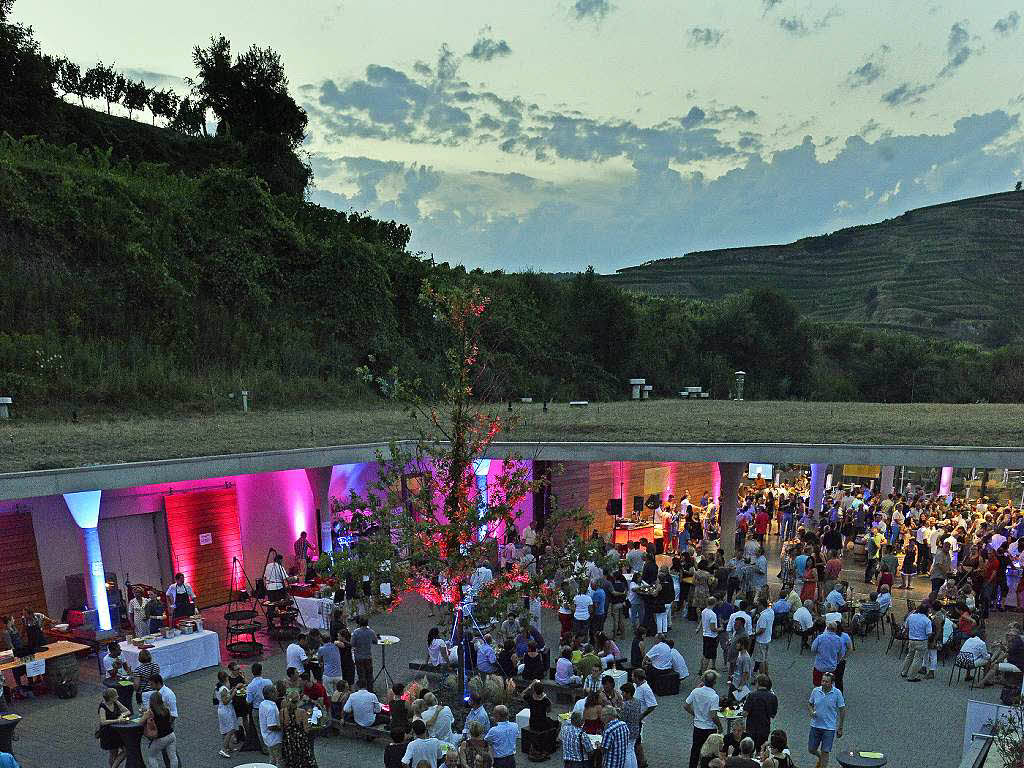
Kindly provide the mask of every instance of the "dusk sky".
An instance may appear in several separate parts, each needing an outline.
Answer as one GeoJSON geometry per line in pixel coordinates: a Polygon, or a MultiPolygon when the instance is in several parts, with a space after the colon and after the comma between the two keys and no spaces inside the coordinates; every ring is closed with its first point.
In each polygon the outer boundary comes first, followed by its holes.
{"type": "Polygon", "coordinates": [[[592,263],[600,272],[699,249],[778,242],[887,218],[921,205],[1011,188],[1024,173],[1022,8],[995,2],[744,0],[555,0],[511,3],[360,0],[267,3],[236,0],[152,5],[116,0],[81,4],[18,0],[13,16],[33,25],[45,51],[90,64],[101,59],[152,84],[170,83],[182,94],[181,78],[192,75],[191,47],[223,32],[239,53],[253,43],[281,51],[293,94],[310,115],[307,149],[316,175],[311,200],[343,210],[365,211],[411,225],[414,247],[444,261],[505,270],[577,271],[592,263]]]}

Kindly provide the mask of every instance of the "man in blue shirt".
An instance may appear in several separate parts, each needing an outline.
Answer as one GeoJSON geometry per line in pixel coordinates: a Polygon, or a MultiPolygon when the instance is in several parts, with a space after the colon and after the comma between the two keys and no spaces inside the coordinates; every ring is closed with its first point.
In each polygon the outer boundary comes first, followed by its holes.
{"type": "Polygon", "coordinates": [[[490,729],[491,725],[489,716],[482,702],[480,694],[476,692],[470,692],[470,700],[471,710],[467,715],[463,731],[464,737],[468,737],[470,724],[477,721],[482,727],[485,733],[490,729]]]}
{"type": "Polygon", "coordinates": [[[811,650],[815,655],[813,674],[813,680],[816,685],[820,684],[822,678],[825,673],[834,673],[841,658],[845,656],[846,647],[844,642],[837,632],[837,624],[829,623],[824,632],[814,639],[811,645],[811,650]]]}
{"type": "Polygon", "coordinates": [[[909,647],[905,663],[901,672],[901,677],[907,678],[910,683],[920,681],[920,672],[924,671],[928,655],[928,642],[933,630],[933,625],[928,613],[928,605],[922,602],[914,612],[908,615],[905,624],[907,632],[909,647]]]}
{"type": "Polygon", "coordinates": [[[487,634],[478,648],[477,653],[477,667],[480,672],[489,674],[499,672],[496,654],[492,644],[492,638],[490,634],[487,634]]]}
{"type": "Polygon", "coordinates": [[[634,748],[629,737],[629,727],[623,720],[619,719],[617,711],[614,707],[606,706],[602,709],[601,720],[604,725],[601,743],[603,753],[602,768],[625,768],[627,761],[627,751],[634,748]]]}
{"type": "Polygon", "coordinates": [[[494,757],[493,764],[494,768],[515,768],[516,741],[519,735],[519,729],[517,724],[508,720],[508,708],[503,705],[496,705],[493,710],[495,725],[490,728],[484,737],[486,742],[491,746],[494,757]]]}
{"type": "Polygon", "coordinates": [[[834,687],[832,673],[825,673],[822,677],[820,686],[813,689],[808,700],[811,723],[808,744],[809,753],[817,757],[817,768],[826,768],[835,737],[842,737],[845,718],[845,700],[841,691],[834,687]]]}
{"type": "Polygon", "coordinates": [[[605,622],[607,610],[607,596],[605,591],[599,581],[591,581],[591,597],[594,609],[591,619],[591,632],[592,638],[596,638],[599,633],[603,632],[603,627],[605,622]]]}

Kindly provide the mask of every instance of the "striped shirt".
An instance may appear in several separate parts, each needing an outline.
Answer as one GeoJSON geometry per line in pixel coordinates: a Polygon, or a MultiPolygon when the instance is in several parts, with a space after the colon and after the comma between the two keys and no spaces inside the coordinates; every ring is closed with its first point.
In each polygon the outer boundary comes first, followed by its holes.
{"type": "Polygon", "coordinates": [[[563,747],[563,760],[584,762],[588,760],[593,751],[593,743],[581,728],[574,725],[570,722],[565,722],[562,728],[561,739],[563,747]]]}
{"type": "Polygon", "coordinates": [[[603,732],[601,745],[604,751],[603,768],[624,768],[627,761],[627,750],[631,748],[631,743],[629,737],[629,726],[623,721],[617,718],[607,724],[603,732]]]}
{"type": "Polygon", "coordinates": [[[152,690],[150,681],[152,676],[160,673],[160,666],[155,662],[149,662],[151,663],[139,664],[134,671],[140,681],[140,692],[152,690]]]}

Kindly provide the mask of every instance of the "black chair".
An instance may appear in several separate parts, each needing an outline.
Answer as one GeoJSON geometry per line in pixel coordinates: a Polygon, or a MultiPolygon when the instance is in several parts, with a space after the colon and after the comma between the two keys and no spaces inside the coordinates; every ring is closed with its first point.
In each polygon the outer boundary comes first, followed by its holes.
{"type": "Polygon", "coordinates": [[[961,678],[962,673],[966,671],[969,676],[970,688],[973,689],[977,675],[971,674],[976,671],[980,673],[982,667],[977,666],[974,656],[970,653],[964,653],[962,652],[957,654],[952,665],[949,680],[946,687],[948,687],[952,684],[954,672],[956,675],[958,684],[961,678]]]}

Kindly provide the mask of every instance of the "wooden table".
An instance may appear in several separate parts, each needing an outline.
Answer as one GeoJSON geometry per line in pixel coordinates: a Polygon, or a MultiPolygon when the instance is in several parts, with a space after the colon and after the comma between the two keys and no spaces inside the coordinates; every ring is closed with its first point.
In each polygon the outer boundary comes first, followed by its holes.
{"type": "Polygon", "coordinates": [[[48,645],[46,650],[25,658],[16,658],[0,665],[0,672],[15,669],[26,664],[26,661],[50,660],[83,652],[92,652],[89,646],[67,641],[57,641],[48,645]]]}

